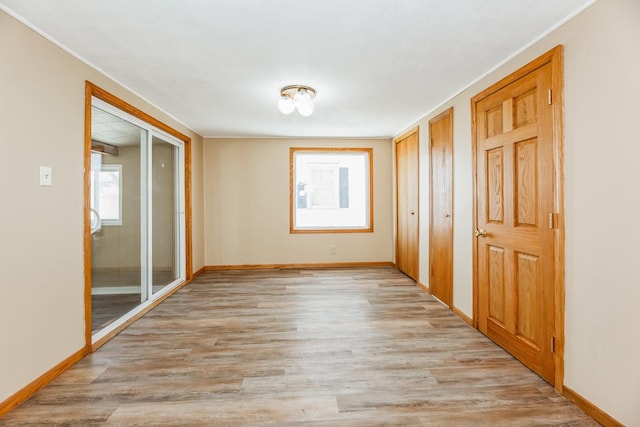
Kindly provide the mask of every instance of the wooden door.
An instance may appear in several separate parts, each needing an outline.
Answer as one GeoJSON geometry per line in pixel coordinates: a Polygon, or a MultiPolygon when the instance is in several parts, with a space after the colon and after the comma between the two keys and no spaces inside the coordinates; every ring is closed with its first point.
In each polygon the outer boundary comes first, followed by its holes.
{"type": "Polygon", "coordinates": [[[561,168],[559,156],[558,115],[561,110],[553,96],[559,97],[562,88],[553,88],[553,83],[562,81],[557,77],[561,52],[558,48],[473,98],[476,187],[476,233],[475,262],[477,325],[480,330],[553,385],[556,381],[556,338],[561,327],[563,306],[560,302],[558,263],[561,240],[558,233],[560,200],[558,172],[561,168]]]}
{"type": "Polygon", "coordinates": [[[453,282],[453,143],[453,109],[449,109],[436,117],[429,122],[430,148],[430,270],[429,288],[431,293],[450,308],[452,304],[453,282]]]}
{"type": "Polygon", "coordinates": [[[419,270],[419,192],[419,154],[418,133],[416,129],[396,140],[396,183],[397,229],[396,252],[396,264],[398,268],[410,277],[417,281],[419,270]]]}

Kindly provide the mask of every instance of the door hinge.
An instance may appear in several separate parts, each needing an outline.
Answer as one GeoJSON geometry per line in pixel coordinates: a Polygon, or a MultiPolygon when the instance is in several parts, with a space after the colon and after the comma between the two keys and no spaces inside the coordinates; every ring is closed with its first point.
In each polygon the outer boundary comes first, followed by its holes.
{"type": "Polygon", "coordinates": [[[550,88],[549,87],[547,97],[548,105],[552,105],[552,89],[550,88]]]}
{"type": "Polygon", "coordinates": [[[554,353],[555,353],[555,337],[552,336],[551,339],[551,344],[550,342],[551,346],[551,352],[554,353]]]}
{"type": "Polygon", "coordinates": [[[556,228],[556,215],[553,213],[549,213],[548,220],[548,227],[549,229],[553,229],[556,228]]]}

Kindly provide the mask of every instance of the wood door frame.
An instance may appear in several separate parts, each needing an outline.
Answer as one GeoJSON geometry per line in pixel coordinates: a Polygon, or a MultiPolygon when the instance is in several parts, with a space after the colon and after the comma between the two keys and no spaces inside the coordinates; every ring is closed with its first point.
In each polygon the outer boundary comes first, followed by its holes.
{"type": "Polygon", "coordinates": [[[419,256],[420,252],[419,248],[420,244],[420,190],[419,192],[420,184],[420,164],[419,153],[420,149],[419,126],[415,126],[415,127],[393,139],[393,149],[395,176],[395,217],[396,221],[395,228],[395,244],[394,263],[397,269],[398,239],[398,222],[399,218],[398,213],[398,188],[397,145],[399,142],[415,134],[417,139],[418,147],[418,178],[417,186],[418,190],[417,199],[418,212],[417,225],[417,236],[418,244],[416,257],[418,257],[418,270],[416,274],[416,283],[420,285],[420,276],[419,271],[420,267],[419,256]]]}
{"type": "MultiPolygon", "coordinates": [[[[564,163],[563,140],[563,46],[560,44],[479,93],[471,99],[472,125],[473,209],[473,230],[478,224],[477,208],[478,204],[477,147],[478,140],[476,115],[478,102],[533,71],[550,63],[552,72],[551,94],[553,146],[554,169],[554,232],[554,305],[555,309],[554,322],[555,350],[554,354],[555,374],[554,380],[555,387],[559,392],[563,392],[564,368],[564,346],[565,282],[564,275],[565,265],[564,242],[565,238],[564,215],[564,180],[563,167],[564,163]]],[[[478,243],[477,238],[472,245],[473,253],[473,327],[478,328],[479,289],[478,276],[478,243]]]]}
{"type": "Polygon", "coordinates": [[[96,350],[105,343],[146,313],[191,281],[193,277],[192,264],[192,221],[191,144],[191,138],[116,96],[89,81],[85,81],[85,111],[84,150],[84,276],[85,337],[84,353],[88,354],[96,350]],[[92,343],[92,304],[91,300],[92,276],[91,221],[90,193],[91,189],[91,135],[92,117],[91,110],[93,97],[101,100],[165,132],[183,142],[184,158],[184,168],[185,228],[185,280],[170,291],[158,298],[140,312],[134,315],[125,322],[96,343],[92,343]]]}
{"type": "MultiPolygon", "coordinates": [[[[454,165],[453,150],[453,113],[455,108],[451,107],[429,120],[429,159],[430,163],[429,174],[429,288],[431,295],[433,290],[431,281],[432,277],[433,253],[434,253],[433,246],[433,191],[433,183],[432,152],[433,148],[432,129],[432,125],[445,117],[449,116],[449,127],[448,131],[451,138],[451,206],[452,236],[451,249],[453,254],[453,216],[454,202],[453,169],[454,165]]],[[[453,263],[452,261],[450,282],[451,286],[450,292],[450,304],[449,308],[453,309],[454,305],[453,290],[453,263]]]]}

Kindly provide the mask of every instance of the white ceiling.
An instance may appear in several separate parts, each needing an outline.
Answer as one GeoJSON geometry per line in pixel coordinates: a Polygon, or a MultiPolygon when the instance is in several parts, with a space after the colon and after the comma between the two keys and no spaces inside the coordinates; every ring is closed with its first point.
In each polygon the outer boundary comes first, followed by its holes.
{"type": "Polygon", "coordinates": [[[204,137],[256,137],[279,136],[304,137],[391,137],[586,5],[594,0],[132,0],[0,0],[0,6],[196,131],[204,137]],[[305,119],[296,113],[284,116],[276,109],[280,87],[291,84],[310,85],[317,90],[314,115],[305,119]]]}
{"type": "Polygon", "coordinates": [[[139,145],[142,138],[147,136],[141,132],[141,128],[131,123],[108,112],[102,110],[94,106],[91,113],[92,123],[91,129],[92,133],[91,138],[96,141],[116,146],[139,145]]]}

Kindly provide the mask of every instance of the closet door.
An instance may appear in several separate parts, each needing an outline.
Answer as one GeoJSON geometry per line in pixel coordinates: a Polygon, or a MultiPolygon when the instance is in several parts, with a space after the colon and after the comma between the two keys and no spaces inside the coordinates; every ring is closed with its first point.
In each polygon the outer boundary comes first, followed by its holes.
{"type": "Polygon", "coordinates": [[[440,114],[429,122],[430,150],[430,252],[430,270],[429,289],[432,294],[449,307],[453,306],[453,184],[453,109],[451,108],[440,114]]]}
{"type": "Polygon", "coordinates": [[[419,156],[418,130],[417,128],[395,141],[396,169],[396,195],[397,219],[396,242],[396,267],[415,280],[418,281],[419,263],[419,156]]]}

